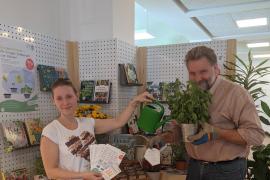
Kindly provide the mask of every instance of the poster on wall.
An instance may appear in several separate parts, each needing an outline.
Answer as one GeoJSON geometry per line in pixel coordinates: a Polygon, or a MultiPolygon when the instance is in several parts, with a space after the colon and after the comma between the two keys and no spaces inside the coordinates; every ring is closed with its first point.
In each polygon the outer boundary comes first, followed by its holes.
{"type": "Polygon", "coordinates": [[[0,112],[21,112],[36,111],[38,107],[37,97],[36,78],[36,66],[34,58],[34,48],[33,44],[15,40],[4,38],[0,38],[0,77],[1,81],[0,88],[0,112]]]}

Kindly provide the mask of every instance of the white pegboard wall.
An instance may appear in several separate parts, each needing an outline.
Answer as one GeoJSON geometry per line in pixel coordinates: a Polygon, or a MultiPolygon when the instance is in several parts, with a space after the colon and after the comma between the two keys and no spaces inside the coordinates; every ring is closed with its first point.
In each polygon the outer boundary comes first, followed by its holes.
{"type": "MultiPolygon", "coordinates": [[[[118,65],[119,63],[123,64],[130,63],[134,65],[136,68],[136,47],[125,42],[118,40],[117,43],[117,55],[118,65]]],[[[118,83],[118,113],[119,113],[127,106],[129,102],[133,97],[137,95],[138,86],[123,86],[119,85],[119,81],[118,83]]],[[[117,77],[119,80],[119,73],[117,73],[117,77]]]]}
{"type": "Polygon", "coordinates": [[[178,77],[180,81],[185,82],[188,80],[188,75],[184,60],[187,52],[192,48],[197,46],[204,45],[214,49],[217,55],[218,60],[218,64],[223,73],[223,64],[226,60],[227,46],[227,41],[213,41],[209,42],[193,43],[185,44],[169,45],[159,46],[147,47],[147,81],[163,81],[168,82],[173,81],[178,77]]]}
{"type": "Polygon", "coordinates": [[[136,58],[136,47],[129,44],[125,42],[115,39],[111,39],[107,40],[83,41],[79,43],[79,58],[80,76],[80,80],[88,80],[107,79],[111,80],[112,83],[111,100],[110,104],[102,104],[102,111],[109,114],[113,117],[117,116],[124,108],[127,104],[126,102],[130,100],[137,92],[137,87],[124,87],[120,85],[118,78],[118,64],[123,63],[131,63],[136,65],[135,56],[136,58]]]}
{"type": "MultiPolygon", "coordinates": [[[[223,73],[224,69],[223,65],[226,60],[227,52],[227,41],[221,40],[219,41],[214,41],[195,43],[179,44],[147,47],[147,81],[164,82],[171,82],[178,78],[181,82],[185,83],[188,79],[188,74],[184,60],[187,52],[194,47],[203,45],[212,48],[215,52],[217,56],[218,64],[221,69],[221,73],[223,73]]],[[[165,115],[170,113],[166,105],[166,110],[165,115]]]]}
{"type": "MultiPolygon", "coordinates": [[[[30,30],[24,29],[20,32],[17,31],[17,27],[9,26],[4,24],[0,24],[0,34],[7,33],[7,38],[8,38],[20,41],[25,41],[25,38],[33,38],[34,40],[33,44],[35,49],[35,58],[36,64],[41,64],[65,68],[67,68],[67,64],[66,47],[65,41],[59,40],[53,37],[45,35],[39,33],[31,32],[30,30]]],[[[43,124],[46,125],[55,118],[58,114],[51,100],[51,93],[45,92],[40,92],[39,85],[38,74],[36,74],[37,78],[38,100],[38,111],[28,112],[15,113],[3,112],[0,113],[0,122],[7,121],[12,121],[19,120],[23,121],[27,119],[40,118],[43,124]]],[[[3,148],[3,139],[1,136],[0,141],[0,168],[4,171],[8,171],[20,168],[26,168],[29,170],[31,177],[34,173],[34,164],[35,160],[39,155],[39,146],[31,147],[23,149],[16,150],[10,153],[4,153],[3,148]]]]}

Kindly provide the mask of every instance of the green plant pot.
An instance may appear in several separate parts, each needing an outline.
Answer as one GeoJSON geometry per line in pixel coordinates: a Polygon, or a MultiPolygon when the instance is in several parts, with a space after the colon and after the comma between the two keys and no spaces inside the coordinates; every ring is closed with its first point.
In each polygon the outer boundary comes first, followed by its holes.
{"type": "Polygon", "coordinates": [[[196,124],[181,124],[181,127],[183,139],[184,142],[190,142],[188,139],[189,136],[194,135],[198,132],[198,125],[196,124]]]}

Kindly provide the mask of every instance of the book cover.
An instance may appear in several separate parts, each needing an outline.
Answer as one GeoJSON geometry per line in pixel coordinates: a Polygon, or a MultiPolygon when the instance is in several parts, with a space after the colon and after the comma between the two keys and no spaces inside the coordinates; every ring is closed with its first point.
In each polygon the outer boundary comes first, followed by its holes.
{"type": "Polygon", "coordinates": [[[95,81],[93,80],[83,80],[85,81],[81,81],[80,98],[79,96],[80,102],[92,102],[94,99],[95,85],[95,81]]]}
{"type": "Polygon", "coordinates": [[[125,70],[125,64],[118,64],[119,68],[119,80],[121,85],[127,85],[128,84],[125,70]]]}
{"type": "Polygon", "coordinates": [[[105,103],[109,103],[110,95],[111,84],[110,80],[97,80],[95,85],[94,102],[105,103]]]}
{"type": "Polygon", "coordinates": [[[40,143],[41,135],[42,131],[42,127],[40,123],[40,120],[38,119],[29,119],[25,121],[25,125],[27,134],[29,141],[30,145],[39,145],[40,143]]]}
{"type": "Polygon", "coordinates": [[[135,84],[139,83],[138,82],[136,71],[135,66],[133,64],[127,63],[129,64],[125,64],[125,71],[127,82],[127,83],[132,84],[134,83],[135,84]]]}
{"type": "Polygon", "coordinates": [[[159,101],[166,101],[165,91],[165,87],[166,83],[164,82],[158,82],[150,81],[152,82],[147,82],[147,85],[146,90],[151,94],[152,94],[155,99],[159,101]]]}
{"type": "Polygon", "coordinates": [[[11,171],[5,172],[2,177],[2,179],[0,177],[0,180],[29,180],[30,179],[28,170],[25,168],[19,168],[21,169],[16,169],[11,171]]]}
{"type": "Polygon", "coordinates": [[[165,91],[165,87],[169,84],[166,82],[159,82],[159,88],[160,94],[160,98],[159,98],[161,102],[166,102],[167,100],[165,91]]]}
{"type": "Polygon", "coordinates": [[[67,79],[68,77],[67,73],[64,68],[60,68],[52,66],[43,65],[39,65],[38,64],[37,69],[39,73],[40,89],[40,91],[51,91],[51,87],[54,82],[58,79],[60,78],[67,79]]]}
{"type": "Polygon", "coordinates": [[[4,139],[4,148],[5,152],[11,152],[12,150],[21,148],[29,146],[28,145],[28,143],[26,133],[24,127],[24,123],[20,121],[7,121],[1,123],[3,131],[4,139]]]}

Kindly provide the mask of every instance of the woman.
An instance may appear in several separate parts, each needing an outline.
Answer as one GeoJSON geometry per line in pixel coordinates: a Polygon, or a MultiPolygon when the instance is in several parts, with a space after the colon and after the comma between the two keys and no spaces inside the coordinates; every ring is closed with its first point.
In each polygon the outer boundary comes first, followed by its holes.
{"type": "Polygon", "coordinates": [[[111,119],[101,119],[83,118],[79,119],[74,117],[74,113],[77,107],[77,102],[78,98],[76,89],[69,80],[58,79],[52,86],[52,93],[53,101],[60,113],[59,117],[47,125],[43,130],[40,149],[43,162],[46,173],[49,178],[58,179],[90,179],[97,180],[102,179],[101,174],[89,171],[90,169],[90,158],[88,145],[95,143],[95,134],[102,134],[121,127],[126,124],[126,123],[138,105],[143,102],[151,102],[153,98],[150,94],[146,92],[139,95],[132,99],[124,110],[117,118],[111,119]]]}

